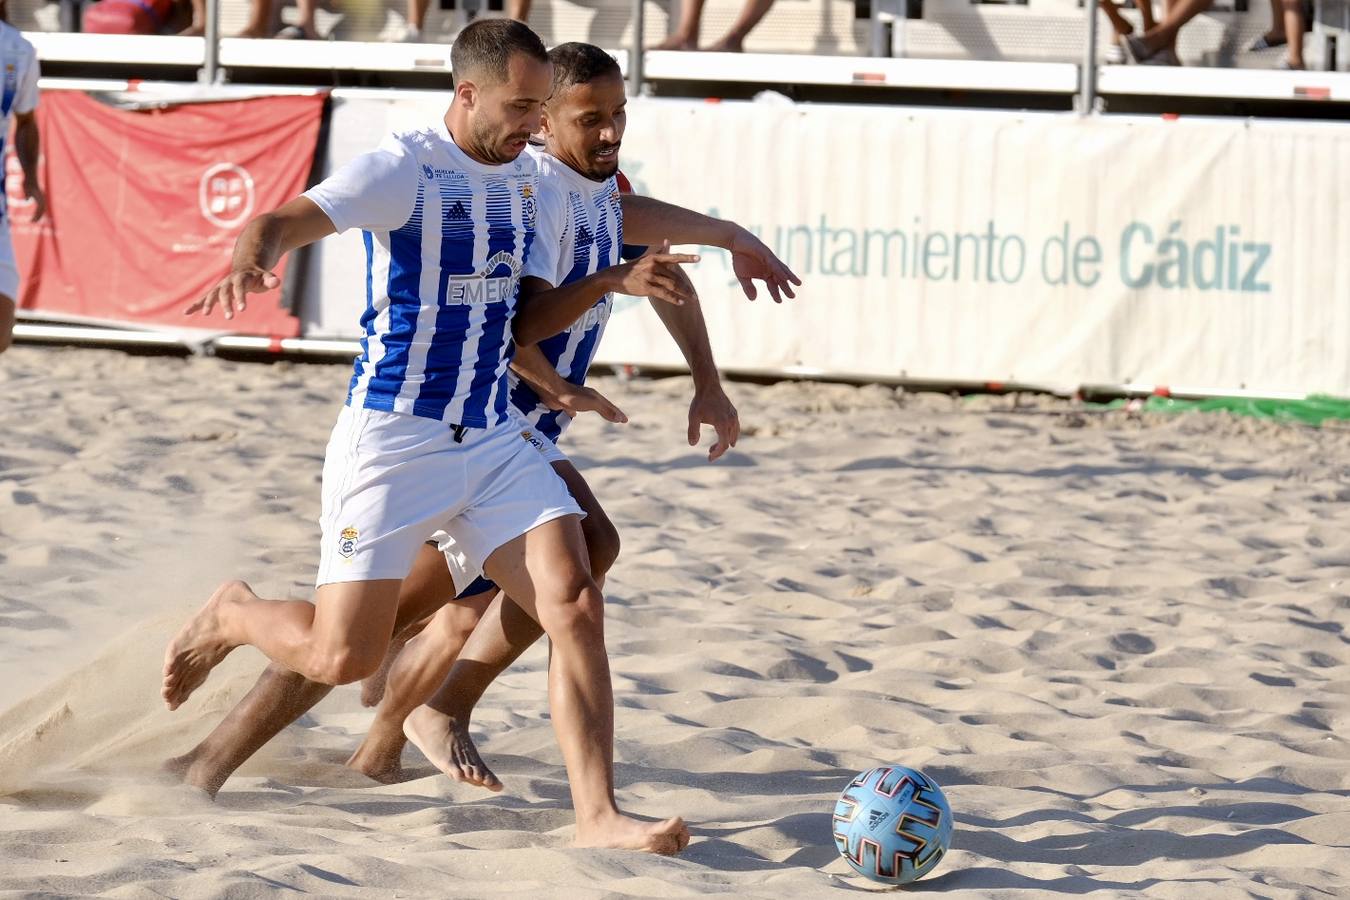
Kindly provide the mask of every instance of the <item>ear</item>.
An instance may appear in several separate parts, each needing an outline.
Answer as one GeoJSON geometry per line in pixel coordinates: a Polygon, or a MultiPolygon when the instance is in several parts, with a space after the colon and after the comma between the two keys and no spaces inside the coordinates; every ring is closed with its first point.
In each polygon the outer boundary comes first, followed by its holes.
{"type": "Polygon", "coordinates": [[[551,134],[551,129],[547,103],[542,107],[541,114],[540,132],[546,136],[551,134]]]}
{"type": "Polygon", "coordinates": [[[475,107],[478,97],[477,87],[472,81],[462,80],[455,84],[454,95],[455,101],[465,108],[470,110],[475,107]]]}

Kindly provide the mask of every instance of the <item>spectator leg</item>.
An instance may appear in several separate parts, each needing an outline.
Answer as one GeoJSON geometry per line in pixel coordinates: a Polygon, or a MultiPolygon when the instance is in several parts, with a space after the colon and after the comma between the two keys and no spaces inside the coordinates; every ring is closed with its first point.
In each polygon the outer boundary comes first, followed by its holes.
{"type": "Polygon", "coordinates": [[[1303,5],[1302,0],[1279,0],[1282,4],[1282,21],[1285,35],[1287,40],[1287,61],[1291,68],[1300,69],[1304,68],[1305,64],[1303,56],[1305,24],[1303,20],[1303,5]]]}
{"type": "Polygon", "coordinates": [[[660,50],[696,50],[701,22],[701,16],[705,0],[680,0],[680,20],[675,32],[664,41],[656,45],[651,49],[660,50]]]}
{"type": "Polygon", "coordinates": [[[741,52],[743,48],[743,41],[774,4],[774,0],[746,0],[737,19],[725,36],[708,49],[723,52],[741,52]]]}

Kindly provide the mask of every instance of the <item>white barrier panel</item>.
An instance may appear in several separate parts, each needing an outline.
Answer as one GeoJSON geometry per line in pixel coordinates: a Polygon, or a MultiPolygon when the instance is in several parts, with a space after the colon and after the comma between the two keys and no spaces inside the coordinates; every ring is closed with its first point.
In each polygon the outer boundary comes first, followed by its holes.
{"type": "MultiPolygon", "coordinates": [[[[1350,126],[1204,119],[1173,121],[885,108],[636,100],[631,103],[623,166],[639,191],[736,219],[759,232],[807,282],[797,300],[781,307],[741,299],[725,254],[709,250],[695,272],[719,363],[723,368],[983,382],[1190,385],[1257,392],[1350,392],[1350,255],[1343,252],[1350,226],[1338,200],[1350,195],[1350,126]]],[[[365,290],[358,238],[327,246],[313,286],[324,289],[309,332],[352,335],[365,290]],[[344,282],[339,316],[334,281],[344,282]]],[[[335,163],[373,144],[390,124],[441,115],[445,103],[353,99],[335,104],[331,158],[335,163]]],[[[637,301],[618,304],[599,357],[605,361],[669,366],[681,358],[654,315],[637,301]]]]}

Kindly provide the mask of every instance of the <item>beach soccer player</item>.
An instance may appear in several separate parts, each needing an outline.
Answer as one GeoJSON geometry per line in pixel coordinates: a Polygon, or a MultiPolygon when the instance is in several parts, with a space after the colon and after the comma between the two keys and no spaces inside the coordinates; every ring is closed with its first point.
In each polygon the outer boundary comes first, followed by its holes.
{"type": "MultiPolygon", "coordinates": [[[[14,121],[15,151],[23,173],[23,191],[32,205],[30,216],[33,222],[40,221],[46,211],[46,201],[38,177],[40,137],[37,119],[39,65],[35,50],[18,29],[8,23],[7,4],[0,0],[0,77],[4,78],[0,92],[0,160],[3,156],[5,138],[9,133],[11,117],[14,121]]],[[[15,322],[20,279],[10,232],[10,213],[6,196],[0,191],[0,353],[10,346],[15,322]]]]}
{"type": "MultiPolygon", "coordinates": [[[[400,586],[427,534],[440,528],[544,629],[553,647],[549,697],[576,810],[577,844],[676,852],[687,842],[688,831],[677,817],[652,824],[622,814],[614,803],[612,787],[612,691],[603,640],[603,599],[588,571],[579,508],[559,477],[510,424],[506,377],[512,339],[526,345],[561,330],[610,289],[680,304],[683,290],[668,271],[696,257],[660,252],[606,271],[603,283],[558,288],[517,309],[518,278],[533,238],[535,167],[522,153],[551,89],[551,67],[538,37],[517,22],[484,20],[464,30],[452,49],[455,97],[444,120],[429,128],[396,134],[296,200],[249,223],[237,243],[233,271],[194,310],[232,315],[248,292],[276,287],[270,269],[283,253],[349,227],[362,228],[368,266],[364,348],[325,456],[321,555],[315,603],[259,599],[242,581],[224,584],[171,641],[166,652],[162,693],[169,708],[177,708],[234,647],[251,643],[272,660],[313,681],[345,684],[369,675],[381,663],[396,621],[400,586]]],[[[771,294],[787,287],[790,273],[771,255],[760,262],[771,294]]]]}
{"type": "MultiPolygon", "coordinates": [[[[522,296],[570,284],[620,262],[625,242],[618,169],[626,118],[625,84],[617,62],[598,46],[571,42],[550,50],[555,84],[543,116],[544,147],[528,149],[539,167],[539,226],[522,278],[522,296]]],[[[504,596],[492,603],[464,655],[466,613],[455,604],[442,608],[435,620],[402,651],[392,668],[391,686],[363,743],[348,761],[351,767],[383,782],[399,780],[406,734],[441,771],[461,781],[499,790],[500,782],[481,759],[467,732],[472,709],[490,683],[542,634],[536,624],[504,596]],[[453,666],[456,674],[426,706],[453,666]]],[[[612,300],[607,294],[568,329],[520,352],[513,364],[511,400],[523,435],[556,469],[588,516],[583,523],[593,578],[600,584],[619,554],[619,535],[580,472],[556,445],[571,419],[566,394],[581,390],[611,314],[612,300]]],[[[689,414],[689,442],[696,443],[700,424],[711,423],[718,433],[709,458],[715,461],[739,439],[739,418],[721,385],[698,302],[677,306],[653,301],[653,306],[684,355],[696,386],[689,414]]],[[[459,555],[451,544],[440,567],[432,554],[417,583],[439,578],[445,597],[470,584],[471,575],[457,567],[459,555]]],[[[481,590],[496,594],[495,584],[475,582],[464,599],[474,610],[482,607],[481,590]]],[[[600,414],[614,418],[602,399],[588,398],[600,414]]]]}

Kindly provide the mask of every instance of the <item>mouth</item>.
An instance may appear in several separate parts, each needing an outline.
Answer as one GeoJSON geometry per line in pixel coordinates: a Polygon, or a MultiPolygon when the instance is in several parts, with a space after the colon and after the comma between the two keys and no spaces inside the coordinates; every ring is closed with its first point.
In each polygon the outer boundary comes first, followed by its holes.
{"type": "Polygon", "coordinates": [[[617,160],[620,145],[616,144],[600,148],[593,152],[596,159],[607,162],[617,160]]]}

